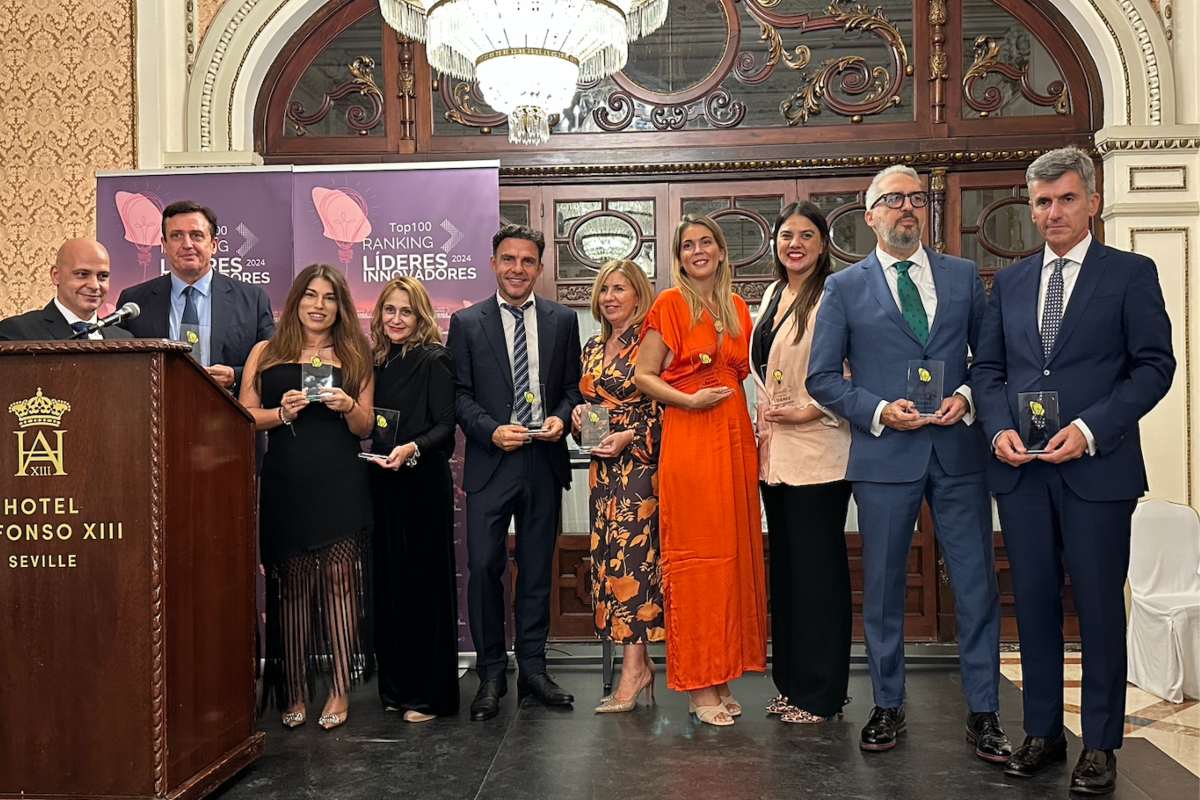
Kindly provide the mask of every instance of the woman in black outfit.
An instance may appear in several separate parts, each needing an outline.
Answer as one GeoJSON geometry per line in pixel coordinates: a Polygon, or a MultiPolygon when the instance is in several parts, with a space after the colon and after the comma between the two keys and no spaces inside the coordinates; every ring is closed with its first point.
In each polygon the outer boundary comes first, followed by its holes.
{"type": "Polygon", "coordinates": [[[455,387],[451,354],[444,346],[428,294],[418,280],[402,276],[387,283],[377,301],[371,323],[376,380],[374,397],[377,408],[399,411],[394,450],[373,470],[376,641],[380,696],[386,710],[403,710],[405,722],[421,722],[456,713],[460,702],[457,681],[458,625],[456,575],[453,536],[453,489],[449,461],[454,449],[455,387]]]}
{"type": "Polygon", "coordinates": [[[340,726],[348,718],[348,690],[352,682],[368,677],[370,641],[365,627],[367,530],[371,524],[367,465],[358,456],[360,439],[371,431],[373,379],[369,345],[361,330],[345,278],[335,267],[315,264],[301,271],[290,290],[274,336],[252,348],[244,370],[240,400],[254,417],[258,430],[268,430],[269,446],[261,472],[260,552],[267,579],[267,617],[263,707],[274,699],[285,727],[294,728],[306,721],[305,702],[312,694],[314,672],[328,664],[332,686],[317,724],[326,730],[340,726]],[[321,390],[319,399],[309,400],[302,388],[305,365],[332,366],[333,386],[321,390]]]}

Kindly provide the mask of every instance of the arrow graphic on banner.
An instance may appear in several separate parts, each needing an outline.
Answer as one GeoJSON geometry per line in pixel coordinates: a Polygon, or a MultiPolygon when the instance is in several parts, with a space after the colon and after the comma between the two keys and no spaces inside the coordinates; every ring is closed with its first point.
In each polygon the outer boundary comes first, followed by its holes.
{"type": "Polygon", "coordinates": [[[243,243],[236,252],[239,256],[244,257],[251,251],[260,239],[246,226],[243,221],[237,225],[236,230],[244,239],[243,243]]]}
{"type": "Polygon", "coordinates": [[[463,233],[446,218],[441,223],[441,227],[451,236],[442,246],[442,251],[449,254],[463,238],[463,233]]]}

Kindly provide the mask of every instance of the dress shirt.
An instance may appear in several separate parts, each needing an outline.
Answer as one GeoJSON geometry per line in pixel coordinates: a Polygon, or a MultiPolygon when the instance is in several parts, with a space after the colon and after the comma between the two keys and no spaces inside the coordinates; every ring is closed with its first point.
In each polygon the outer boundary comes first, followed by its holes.
{"type": "MultiPolygon", "coordinates": [[[[531,294],[525,302],[533,301],[523,312],[526,341],[530,390],[535,395],[535,403],[541,404],[540,368],[538,341],[538,331],[535,295],[531,294]]],[[[511,371],[514,360],[514,342],[516,323],[515,317],[505,306],[512,305],[497,292],[496,296],[504,333],[507,352],[511,371]]],[[[543,404],[543,421],[548,415],[543,404]]],[[[514,414],[509,421],[516,424],[515,409],[514,414]]]]}
{"type": "MultiPolygon", "coordinates": [[[[916,286],[926,313],[929,331],[932,332],[938,303],[936,289],[928,254],[924,247],[920,247],[906,259],[901,259],[885,252],[877,247],[875,252],[897,308],[901,308],[898,284],[899,273],[895,266],[897,262],[904,260],[911,262],[908,274],[916,286]]],[[[962,396],[967,401],[968,409],[963,418],[963,422],[967,425],[973,424],[975,417],[975,410],[971,388],[965,384],[956,389],[954,393],[962,396]]],[[[873,417],[871,432],[876,437],[881,435],[885,427],[881,420],[881,414],[889,402],[883,399],[877,407],[873,417]]]]}
{"type": "MultiPolygon", "coordinates": [[[[206,367],[211,365],[211,352],[210,348],[211,330],[211,287],[214,273],[210,269],[192,285],[196,290],[193,294],[193,301],[198,315],[200,340],[196,357],[200,364],[206,367]]],[[[182,338],[180,328],[186,300],[183,294],[184,288],[190,285],[171,272],[171,287],[169,315],[169,331],[171,339],[179,342],[182,338]]]]}
{"type": "MultiPolygon", "coordinates": [[[[1092,237],[1089,231],[1083,239],[1062,256],[1067,262],[1062,269],[1063,288],[1062,309],[1064,317],[1067,309],[1069,300],[1088,250],[1092,242],[1092,237]]],[[[1046,295],[1049,282],[1054,270],[1054,262],[1060,258],[1047,244],[1043,251],[1043,264],[1040,277],[1037,314],[1038,330],[1041,330],[1046,295]]],[[[1084,435],[1087,443],[1087,454],[1094,456],[1096,451],[1095,441],[1092,433],[1082,419],[1077,418],[1071,421],[1084,435]]],[[[992,444],[995,449],[995,437],[992,444]]]]}
{"type": "MultiPolygon", "coordinates": [[[[83,319],[79,317],[72,311],[55,297],[53,301],[57,309],[64,317],[69,325],[79,322],[83,322],[95,324],[99,321],[95,311],[89,319],[83,319]]],[[[102,334],[98,330],[90,333],[86,338],[90,340],[103,340],[102,334]]]]}

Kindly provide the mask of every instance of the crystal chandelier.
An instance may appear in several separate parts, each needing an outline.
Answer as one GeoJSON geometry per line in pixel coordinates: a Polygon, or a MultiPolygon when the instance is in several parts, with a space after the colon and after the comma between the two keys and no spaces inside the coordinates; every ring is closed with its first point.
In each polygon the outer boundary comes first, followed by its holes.
{"type": "Polygon", "coordinates": [[[406,37],[426,43],[427,58],[435,70],[465,81],[476,81],[485,100],[497,111],[508,115],[509,141],[521,144],[538,144],[549,140],[549,117],[571,104],[578,82],[594,82],[624,68],[629,43],[656,30],[665,20],[669,0],[379,0],[384,21],[406,37]]]}

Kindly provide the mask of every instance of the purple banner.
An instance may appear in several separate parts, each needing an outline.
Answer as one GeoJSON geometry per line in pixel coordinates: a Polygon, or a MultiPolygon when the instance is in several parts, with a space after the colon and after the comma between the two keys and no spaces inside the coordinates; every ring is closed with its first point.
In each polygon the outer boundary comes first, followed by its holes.
{"type": "Polygon", "coordinates": [[[110,292],[104,315],[123,289],[169,272],[161,241],[161,210],[167,205],[178,200],[191,200],[213,209],[218,219],[217,248],[213,258],[214,269],[230,277],[265,287],[276,315],[281,309],[292,280],[291,194],[291,167],[261,168],[104,174],[97,174],[97,238],[110,252],[111,266],[110,292]]]}
{"type": "Polygon", "coordinates": [[[383,286],[397,276],[411,276],[421,281],[429,293],[444,331],[452,312],[494,291],[496,281],[490,269],[491,237],[499,226],[498,167],[422,165],[397,169],[296,167],[293,177],[294,266],[297,272],[308,264],[320,262],[339,266],[347,276],[361,318],[367,319],[383,286]]]}

